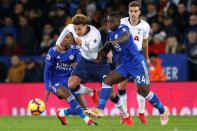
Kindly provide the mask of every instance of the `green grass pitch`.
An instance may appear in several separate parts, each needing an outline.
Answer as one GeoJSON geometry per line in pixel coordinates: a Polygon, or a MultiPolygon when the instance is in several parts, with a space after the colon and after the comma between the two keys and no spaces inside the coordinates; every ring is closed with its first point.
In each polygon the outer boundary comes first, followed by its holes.
{"type": "Polygon", "coordinates": [[[69,123],[68,125],[62,126],[60,122],[56,117],[0,117],[0,131],[154,131],[162,131],[160,130],[167,131],[197,131],[197,117],[195,116],[191,117],[185,116],[171,116],[168,125],[164,126],[160,126],[159,116],[154,116],[147,117],[149,122],[147,125],[142,125],[139,120],[138,117],[133,117],[133,118],[135,125],[133,126],[119,125],[120,117],[105,117],[101,119],[97,118],[92,118],[100,125],[96,126],[89,126],[85,124],[85,122],[78,117],[69,116],[67,119],[69,123]]]}

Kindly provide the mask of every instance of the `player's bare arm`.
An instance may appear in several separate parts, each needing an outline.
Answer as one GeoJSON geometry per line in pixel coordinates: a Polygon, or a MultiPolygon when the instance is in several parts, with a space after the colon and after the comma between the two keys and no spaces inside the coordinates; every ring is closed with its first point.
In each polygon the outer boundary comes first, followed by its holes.
{"type": "Polygon", "coordinates": [[[124,32],[119,39],[118,39],[114,41],[111,41],[107,42],[113,44],[111,45],[122,44],[128,41],[130,37],[130,34],[128,32],[124,32]]]}
{"type": "Polygon", "coordinates": [[[145,58],[147,61],[148,65],[150,65],[150,62],[148,54],[148,39],[144,39],[142,45],[143,55],[144,53],[145,58]]]}
{"type": "Polygon", "coordinates": [[[102,57],[106,56],[113,47],[111,43],[106,43],[105,45],[98,53],[97,60],[96,58],[95,63],[101,63],[102,61],[102,57]]]}

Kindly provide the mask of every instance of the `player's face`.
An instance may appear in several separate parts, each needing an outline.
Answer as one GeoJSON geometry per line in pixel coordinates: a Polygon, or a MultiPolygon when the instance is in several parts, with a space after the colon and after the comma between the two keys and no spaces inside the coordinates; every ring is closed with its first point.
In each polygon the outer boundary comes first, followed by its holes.
{"type": "Polygon", "coordinates": [[[120,20],[119,20],[114,17],[108,17],[107,20],[108,29],[112,31],[115,31],[118,27],[120,24],[120,20]]]}
{"type": "Polygon", "coordinates": [[[139,8],[140,7],[130,7],[129,10],[129,16],[131,20],[138,20],[139,16],[140,16],[141,12],[139,8]]]}
{"type": "Polygon", "coordinates": [[[86,34],[87,30],[87,25],[83,25],[82,24],[78,25],[74,25],[74,29],[76,33],[78,36],[82,36],[86,34]]]}
{"type": "Polygon", "coordinates": [[[61,46],[64,47],[65,51],[66,50],[70,48],[70,44],[74,42],[74,39],[72,34],[70,32],[69,35],[68,33],[62,41],[61,46]]]}

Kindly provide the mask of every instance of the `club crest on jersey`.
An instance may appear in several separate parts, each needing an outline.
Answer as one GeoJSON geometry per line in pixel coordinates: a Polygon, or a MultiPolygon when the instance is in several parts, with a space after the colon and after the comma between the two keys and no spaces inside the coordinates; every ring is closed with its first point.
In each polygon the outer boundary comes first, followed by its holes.
{"type": "Polygon", "coordinates": [[[69,57],[70,60],[73,60],[74,58],[73,54],[72,56],[71,54],[69,57]]]}
{"type": "Polygon", "coordinates": [[[114,37],[116,40],[118,38],[118,34],[115,34],[114,37]]]}
{"type": "Polygon", "coordinates": [[[51,56],[48,54],[47,53],[46,59],[49,60],[51,59],[51,56]]]}

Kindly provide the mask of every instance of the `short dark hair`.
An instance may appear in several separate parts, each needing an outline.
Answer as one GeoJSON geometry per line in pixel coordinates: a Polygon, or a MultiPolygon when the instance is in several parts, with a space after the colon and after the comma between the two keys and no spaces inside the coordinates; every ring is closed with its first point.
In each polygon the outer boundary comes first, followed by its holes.
{"type": "Polygon", "coordinates": [[[88,23],[87,18],[85,15],[81,14],[79,14],[75,15],[72,19],[72,23],[75,25],[81,25],[79,24],[86,25],[88,23]]]}
{"type": "Polygon", "coordinates": [[[141,3],[138,1],[131,1],[129,5],[129,9],[131,7],[139,7],[139,10],[141,10],[141,3]]]}
{"type": "Polygon", "coordinates": [[[115,17],[116,19],[120,19],[121,17],[117,12],[113,12],[108,16],[111,17],[115,17]]]}

